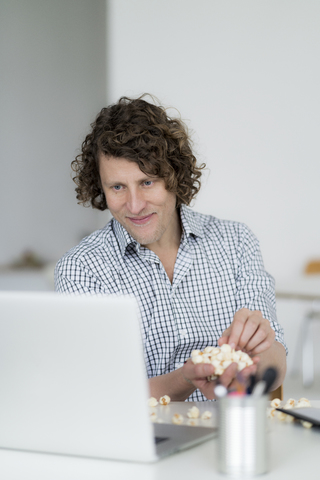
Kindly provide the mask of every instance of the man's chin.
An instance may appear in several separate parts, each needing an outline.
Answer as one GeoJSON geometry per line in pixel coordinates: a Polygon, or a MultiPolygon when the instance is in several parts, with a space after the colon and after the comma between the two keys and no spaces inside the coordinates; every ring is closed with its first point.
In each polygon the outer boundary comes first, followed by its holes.
{"type": "Polygon", "coordinates": [[[137,241],[140,245],[145,246],[150,245],[158,240],[158,237],[156,236],[150,236],[136,235],[135,233],[131,232],[129,232],[136,242],[137,241]]]}
{"type": "Polygon", "coordinates": [[[128,228],[127,226],[124,226],[128,232],[133,238],[136,241],[141,245],[145,246],[151,244],[155,242],[159,239],[159,235],[155,232],[142,232],[138,230],[143,230],[139,228],[141,227],[137,227],[137,229],[128,228]]]}

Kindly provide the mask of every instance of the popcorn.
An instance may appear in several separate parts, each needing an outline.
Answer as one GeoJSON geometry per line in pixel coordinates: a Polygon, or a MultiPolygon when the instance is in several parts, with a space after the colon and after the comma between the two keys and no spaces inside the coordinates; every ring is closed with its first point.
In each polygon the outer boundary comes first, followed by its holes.
{"type": "Polygon", "coordinates": [[[156,412],[152,412],[150,415],[151,421],[153,421],[153,422],[157,419],[157,415],[156,412]]]}
{"type": "Polygon", "coordinates": [[[148,401],[148,406],[150,407],[154,407],[158,405],[158,402],[155,397],[150,397],[148,401]]]}
{"type": "Polygon", "coordinates": [[[253,364],[253,361],[247,353],[240,351],[236,351],[229,346],[231,345],[225,344],[220,347],[207,346],[202,352],[199,350],[193,350],[191,353],[191,359],[194,364],[205,363],[210,363],[214,366],[215,370],[214,375],[209,376],[207,380],[215,380],[218,376],[222,375],[225,370],[230,364],[234,362],[238,364],[238,371],[242,370],[246,367],[253,364]]]}
{"type": "MultiPolygon", "coordinates": [[[[304,428],[310,428],[314,425],[308,421],[298,420],[294,416],[278,411],[277,412],[276,408],[280,407],[281,403],[280,399],[275,399],[270,402],[271,408],[269,407],[267,410],[267,416],[270,418],[277,417],[280,421],[284,421],[287,423],[291,423],[295,421],[300,421],[304,428]]],[[[289,410],[295,407],[297,408],[310,407],[311,405],[310,401],[306,398],[302,398],[296,403],[295,399],[289,398],[286,403],[283,409],[289,410]]]]}
{"type": "Polygon", "coordinates": [[[314,425],[313,424],[307,421],[301,421],[301,425],[302,424],[304,428],[310,428],[314,425]]]}
{"type": "Polygon", "coordinates": [[[267,417],[270,418],[274,418],[276,413],[276,409],[274,408],[268,408],[267,411],[267,417]]]}
{"type": "Polygon", "coordinates": [[[182,424],[183,420],[183,416],[180,414],[174,414],[172,418],[172,423],[178,425],[182,424]]]}
{"type": "Polygon", "coordinates": [[[203,359],[202,361],[202,356],[198,355],[194,356],[193,355],[192,360],[194,364],[202,363],[203,359]]]}
{"type": "Polygon", "coordinates": [[[284,421],[285,420],[287,416],[284,412],[278,411],[276,411],[277,418],[281,421],[284,421]]]}
{"type": "MultiPolygon", "coordinates": [[[[193,350],[191,354],[192,356],[196,356],[200,355],[201,351],[199,350],[193,350]]],[[[207,346],[206,348],[208,348],[207,346]]]]}
{"type": "Polygon", "coordinates": [[[291,415],[286,415],[285,421],[288,423],[292,423],[293,422],[295,418],[291,415]]]}
{"type": "Polygon", "coordinates": [[[223,364],[221,365],[223,369],[226,369],[230,364],[231,366],[232,361],[230,360],[225,360],[221,363],[223,364]]]}
{"type": "Polygon", "coordinates": [[[223,369],[222,365],[220,365],[215,368],[215,375],[211,375],[213,376],[207,378],[211,378],[209,379],[213,380],[218,376],[222,375],[223,371],[224,373],[224,367],[223,369]]]}
{"type": "Polygon", "coordinates": [[[160,397],[159,403],[162,405],[168,405],[170,403],[171,399],[168,395],[163,395],[165,396],[160,397]]]}
{"type": "Polygon", "coordinates": [[[214,348],[215,347],[209,346],[207,346],[203,351],[204,354],[209,353],[207,354],[211,354],[214,348]]]}
{"type": "Polygon", "coordinates": [[[226,353],[231,353],[232,351],[232,350],[231,346],[227,344],[223,344],[220,348],[221,352],[226,353]]]}
{"type": "Polygon", "coordinates": [[[247,365],[246,362],[240,360],[238,363],[238,371],[239,371],[243,370],[247,365]]]}
{"type": "Polygon", "coordinates": [[[189,409],[187,414],[188,418],[193,419],[197,419],[199,417],[200,413],[199,409],[195,406],[193,406],[193,407],[189,409]]]}
{"type": "Polygon", "coordinates": [[[197,420],[192,419],[188,419],[187,424],[187,425],[192,426],[196,426],[197,424],[197,420]]]}
{"type": "Polygon", "coordinates": [[[212,412],[208,411],[206,411],[201,415],[201,419],[206,420],[211,418],[212,416],[212,412]]]}
{"type": "Polygon", "coordinates": [[[240,360],[240,355],[237,351],[233,351],[232,353],[231,351],[231,360],[234,362],[238,363],[240,360]]]}
{"type": "Polygon", "coordinates": [[[306,407],[310,407],[311,405],[310,401],[308,399],[304,398],[300,398],[296,406],[298,408],[306,407]]]}

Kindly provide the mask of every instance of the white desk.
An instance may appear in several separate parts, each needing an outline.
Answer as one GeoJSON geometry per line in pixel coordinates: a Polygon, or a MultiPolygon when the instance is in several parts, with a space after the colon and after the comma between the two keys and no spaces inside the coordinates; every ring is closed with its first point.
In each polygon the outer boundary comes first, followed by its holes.
{"type": "MultiPolygon", "coordinates": [[[[134,480],[193,480],[203,478],[212,480],[229,478],[217,471],[217,438],[203,444],[162,460],[154,464],[138,464],[42,454],[4,450],[0,450],[0,478],[4,480],[134,480]]],[[[266,480],[294,480],[304,478],[311,480],[319,480],[318,462],[320,453],[320,429],[306,429],[297,424],[282,423],[276,420],[270,420],[268,437],[270,442],[270,471],[259,478],[266,480]]],[[[313,401],[312,406],[320,407],[320,401],[313,401]]]]}

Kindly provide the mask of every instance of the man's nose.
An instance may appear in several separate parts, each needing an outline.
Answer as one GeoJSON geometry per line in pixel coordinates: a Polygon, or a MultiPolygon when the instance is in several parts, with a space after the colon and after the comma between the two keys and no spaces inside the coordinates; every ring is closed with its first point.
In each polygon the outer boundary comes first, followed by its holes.
{"type": "Polygon", "coordinates": [[[133,190],[135,191],[129,191],[128,193],[127,206],[129,210],[132,214],[137,215],[145,208],[146,204],[146,199],[145,201],[143,192],[139,192],[138,190],[133,190]]]}

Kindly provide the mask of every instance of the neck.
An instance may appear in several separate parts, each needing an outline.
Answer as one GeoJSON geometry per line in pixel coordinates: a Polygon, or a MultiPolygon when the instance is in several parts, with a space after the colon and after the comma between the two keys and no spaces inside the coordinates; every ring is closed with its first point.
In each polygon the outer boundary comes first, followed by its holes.
{"type": "Polygon", "coordinates": [[[180,244],[182,230],[179,211],[178,209],[175,209],[170,222],[166,230],[158,241],[144,246],[146,247],[158,255],[159,257],[168,250],[170,251],[174,250],[178,251],[180,244]]]}

